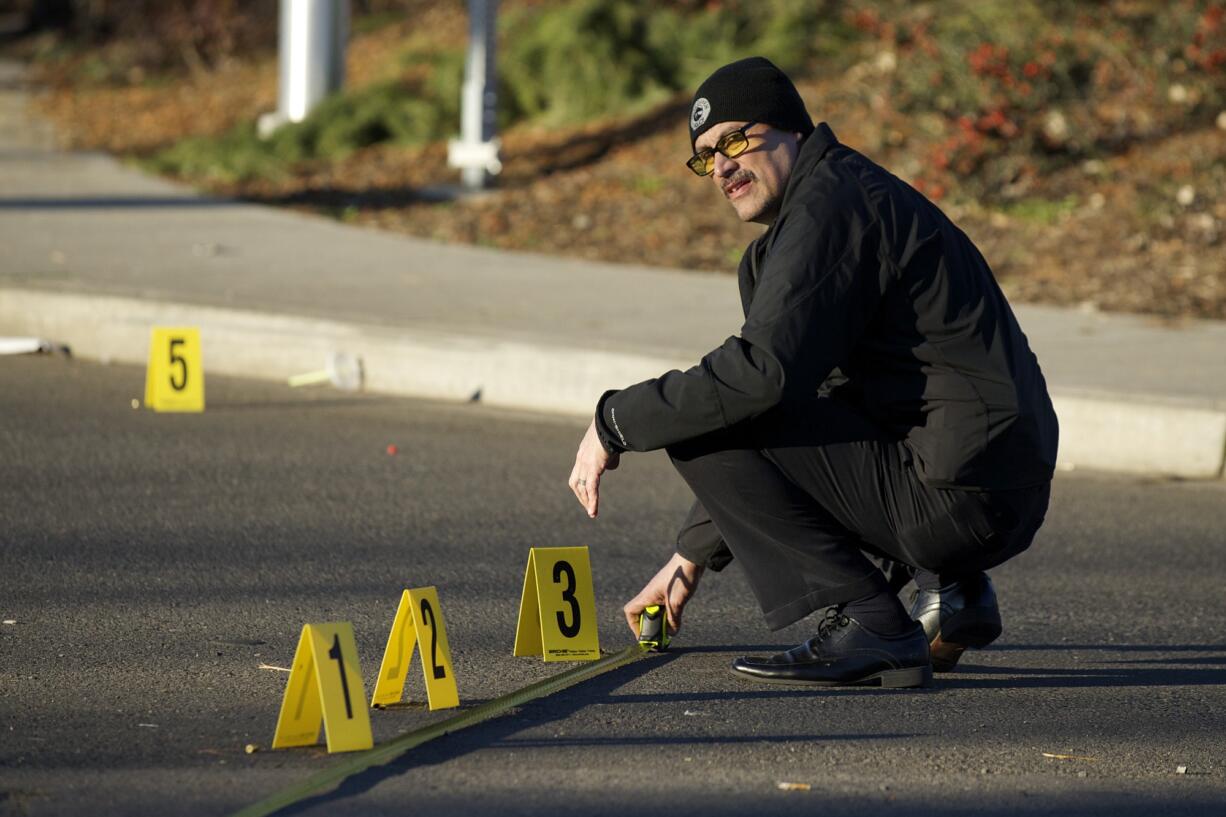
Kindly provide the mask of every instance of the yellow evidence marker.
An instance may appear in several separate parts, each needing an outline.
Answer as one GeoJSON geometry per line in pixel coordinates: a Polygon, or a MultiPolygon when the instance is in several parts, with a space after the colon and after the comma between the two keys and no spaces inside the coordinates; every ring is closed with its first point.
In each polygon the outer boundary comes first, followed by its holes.
{"type": "Polygon", "coordinates": [[[433,586],[403,591],[384,654],[371,702],[372,707],[398,703],[402,698],[408,670],[416,645],[421,644],[421,655],[429,710],[452,708],[459,705],[458,692],[441,609],[436,590],[433,586]]]}
{"type": "Polygon", "coordinates": [[[317,743],[322,719],[329,753],[369,749],[374,745],[352,626],[347,622],[304,624],[295,654],[272,744],[273,749],[312,745],[317,743]]]}
{"type": "Polygon", "coordinates": [[[145,406],[160,412],[204,412],[204,382],[199,329],[194,327],[153,327],[150,341],[144,400],[145,406]]]}
{"type": "Polygon", "coordinates": [[[600,656],[593,586],[587,547],[531,548],[525,575],[513,655],[518,656],[543,655],[544,661],[597,660],[600,656]]]}

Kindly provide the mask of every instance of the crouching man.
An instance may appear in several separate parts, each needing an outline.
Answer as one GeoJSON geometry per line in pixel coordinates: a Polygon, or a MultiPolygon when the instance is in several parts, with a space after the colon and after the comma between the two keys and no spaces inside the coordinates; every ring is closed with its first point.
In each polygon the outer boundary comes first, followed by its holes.
{"type": "Polygon", "coordinates": [[[738,273],[745,320],[740,331],[691,367],[603,395],[577,454],[569,485],[591,517],[597,514],[601,474],[625,452],[664,448],[697,498],[678,536],[675,555],[624,608],[632,630],[645,605],[664,604],[674,631],[705,570],[740,560],[770,628],[777,630],[824,609],[810,640],[774,656],[735,658],[732,671],[747,680],[825,685],[921,686],[933,670],[951,670],[966,647],[984,647],[1001,633],[1001,620],[987,571],[1028,548],[1045,516],[1057,449],[1057,424],[1041,370],[986,262],[969,238],[920,193],[840,141],[824,122],[815,127],[791,80],[769,61],[758,56],[721,67],[699,87],[690,109],[691,171],[715,182],[739,218],[767,228],[745,251],[738,273]],[[897,593],[912,580],[917,588],[909,613],[897,593]]]}

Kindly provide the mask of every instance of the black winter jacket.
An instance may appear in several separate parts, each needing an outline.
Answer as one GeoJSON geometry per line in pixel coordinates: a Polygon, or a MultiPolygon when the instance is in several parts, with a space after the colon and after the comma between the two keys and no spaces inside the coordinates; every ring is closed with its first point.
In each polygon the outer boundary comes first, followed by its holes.
{"type": "Polygon", "coordinates": [[[985,490],[1022,488],[1051,480],[1056,457],[1058,426],[1040,368],[984,258],[967,236],[919,192],[839,141],[824,122],[803,142],[775,223],[748,247],[739,266],[739,282],[745,318],[741,331],[685,372],[674,371],[602,397],[595,417],[601,440],[610,451],[657,449],[747,420],[794,396],[810,397],[839,370],[854,387],[867,414],[911,449],[920,479],[933,487],[985,490]]]}

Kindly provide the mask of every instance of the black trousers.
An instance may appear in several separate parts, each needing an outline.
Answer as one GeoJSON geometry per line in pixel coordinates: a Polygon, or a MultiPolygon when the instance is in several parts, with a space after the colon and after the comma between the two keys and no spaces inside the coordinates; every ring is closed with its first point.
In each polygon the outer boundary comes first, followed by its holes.
{"type": "Polygon", "coordinates": [[[730,429],[670,446],[667,453],[698,499],[678,538],[679,554],[717,569],[733,557],[742,564],[771,629],[780,629],[817,610],[883,590],[897,591],[914,575],[921,584],[939,585],[998,565],[1028,548],[1045,517],[1051,484],[1006,491],[963,491],[930,487],[919,479],[909,448],[869,421],[852,403],[825,397],[785,405],[730,429]]]}

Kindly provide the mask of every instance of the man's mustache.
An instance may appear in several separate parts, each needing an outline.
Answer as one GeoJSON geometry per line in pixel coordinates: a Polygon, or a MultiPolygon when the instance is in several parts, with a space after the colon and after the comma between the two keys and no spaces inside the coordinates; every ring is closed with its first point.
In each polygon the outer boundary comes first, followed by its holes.
{"type": "Polygon", "coordinates": [[[752,181],[756,178],[752,172],[747,170],[739,170],[730,177],[721,183],[721,191],[727,197],[731,188],[743,182],[752,181]]]}

